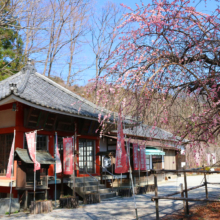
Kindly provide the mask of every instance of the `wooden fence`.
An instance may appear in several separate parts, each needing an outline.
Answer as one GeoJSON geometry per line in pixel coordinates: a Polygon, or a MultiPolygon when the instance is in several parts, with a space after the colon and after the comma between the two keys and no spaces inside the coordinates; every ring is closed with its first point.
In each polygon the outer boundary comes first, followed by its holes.
{"type": "Polygon", "coordinates": [[[181,189],[180,191],[176,191],[175,193],[168,194],[164,196],[158,196],[158,192],[157,177],[155,174],[154,176],[155,196],[150,199],[153,201],[155,201],[156,215],[156,220],[159,220],[159,201],[160,199],[173,200],[179,200],[183,201],[183,205],[186,217],[187,216],[189,215],[189,207],[188,202],[191,201],[211,202],[220,202],[220,199],[208,199],[208,184],[220,184],[220,183],[215,183],[207,182],[207,180],[206,175],[209,174],[216,173],[220,173],[220,171],[215,171],[187,170],[157,170],[156,173],[166,173],[170,172],[179,173],[183,173],[184,175],[184,183],[185,189],[183,189],[183,184],[180,185],[181,189]],[[204,183],[200,185],[194,187],[188,188],[187,185],[187,177],[186,173],[188,172],[192,173],[204,173],[204,183]],[[189,191],[202,187],[205,186],[206,199],[194,198],[189,198],[188,195],[188,191],[189,191]],[[178,194],[180,194],[180,197],[171,197],[178,194]],[[185,197],[184,195],[185,193],[185,197]]]}

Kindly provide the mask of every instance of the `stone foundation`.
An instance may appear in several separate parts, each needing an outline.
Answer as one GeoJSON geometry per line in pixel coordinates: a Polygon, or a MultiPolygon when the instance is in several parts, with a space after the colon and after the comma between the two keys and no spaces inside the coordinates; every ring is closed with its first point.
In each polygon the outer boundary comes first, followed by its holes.
{"type": "MultiPolygon", "coordinates": [[[[4,214],[9,212],[9,206],[10,198],[1,198],[0,201],[0,214],[4,214]]],[[[18,198],[12,198],[11,213],[17,212],[20,211],[20,204],[18,198]]]]}

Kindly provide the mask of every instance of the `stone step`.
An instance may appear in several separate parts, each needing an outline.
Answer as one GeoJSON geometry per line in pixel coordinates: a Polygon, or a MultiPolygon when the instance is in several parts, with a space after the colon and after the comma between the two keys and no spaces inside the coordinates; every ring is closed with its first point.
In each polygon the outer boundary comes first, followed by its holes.
{"type": "MultiPolygon", "coordinates": [[[[104,189],[100,189],[98,190],[100,194],[103,194],[112,192],[112,189],[110,188],[102,188],[104,189]]],[[[96,190],[86,191],[86,193],[88,193],[97,192],[97,188],[96,190]]],[[[116,190],[113,190],[113,192],[116,192],[116,190]]]]}
{"type": "MultiPolygon", "coordinates": [[[[97,191],[97,186],[98,185],[90,185],[92,186],[88,186],[82,187],[84,186],[80,187],[76,187],[76,190],[85,191],[97,191]]],[[[101,189],[106,189],[106,187],[104,186],[99,186],[98,188],[101,189]]]]}
{"type": "MultiPolygon", "coordinates": [[[[84,183],[75,183],[76,188],[77,187],[90,186],[97,186],[97,182],[86,182],[84,183]]],[[[66,184],[70,187],[72,187],[72,183],[70,183],[66,184]]],[[[102,187],[103,186],[104,188],[105,184],[100,184],[99,182],[99,186],[102,187]]]]}
{"type": "Polygon", "coordinates": [[[117,196],[116,193],[117,192],[111,192],[109,193],[101,193],[100,195],[100,199],[103,200],[112,198],[117,196]]]}

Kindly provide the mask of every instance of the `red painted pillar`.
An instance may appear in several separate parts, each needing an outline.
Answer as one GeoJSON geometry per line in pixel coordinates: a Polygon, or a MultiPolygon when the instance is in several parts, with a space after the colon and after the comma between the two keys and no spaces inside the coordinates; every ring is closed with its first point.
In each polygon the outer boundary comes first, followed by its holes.
{"type": "Polygon", "coordinates": [[[24,134],[23,130],[24,122],[24,105],[22,103],[16,102],[17,111],[16,112],[15,131],[16,130],[15,146],[15,150],[17,147],[22,148],[24,147],[24,134]]]}
{"type": "MultiPolygon", "coordinates": [[[[48,146],[49,153],[54,157],[54,133],[53,135],[49,135],[48,138],[49,141],[48,146]]],[[[50,165],[48,171],[48,175],[50,176],[54,176],[54,165],[50,165]]]]}
{"type": "MultiPolygon", "coordinates": [[[[97,165],[100,165],[99,156],[96,155],[96,170],[96,174],[100,175],[100,166],[97,165]]],[[[95,142],[96,142],[96,154],[100,151],[100,145],[99,147],[100,141],[99,137],[95,142]]]]}

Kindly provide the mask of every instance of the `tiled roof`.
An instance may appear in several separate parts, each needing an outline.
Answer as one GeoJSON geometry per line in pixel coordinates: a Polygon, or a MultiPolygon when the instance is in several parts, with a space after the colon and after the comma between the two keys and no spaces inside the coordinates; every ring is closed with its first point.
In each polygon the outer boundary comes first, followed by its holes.
{"type": "Polygon", "coordinates": [[[26,66],[24,70],[0,82],[0,101],[12,95],[13,95],[31,103],[54,110],[59,111],[64,114],[65,113],[84,116],[97,119],[100,112],[103,116],[107,110],[102,108],[83,98],[63,87],[46,77],[41,74],[37,73],[33,66],[29,64],[29,66],[26,66]],[[17,84],[17,91],[11,91],[10,87],[10,83],[17,84]]]}
{"type": "MultiPolygon", "coordinates": [[[[51,164],[55,164],[55,159],[53,158],[52,157],[48,152],[44,151],[36,151],[36,160],[41,164],[45,164],[49,165],[51,164]]],[[[18,155],[20,159],[24,162],[28,164],[33,164],[33,162],[29,155],[28,150],[26,149],[16,148],[15,152],[15,156],[18,155]]]]}
{"type": "MultiPolygon", "coordinates": [[[[130,135],[133,136],[146,137],[150,139],[168,140],[174,141],[178,141],[182,140],[179,138],[181,137],[175,136],[171,133],[160,128],[155,126],[150,126],[142,124],[143,125],[136,126],[132,128],[125,129],[123,130],[124,134],[130,135]]],[[[116,133],[118,131],[114,130],[116,131],[112,131],[112,133],[116,133]]],[[[185,142],[186,140],[182,141],[185,142]]]]}

